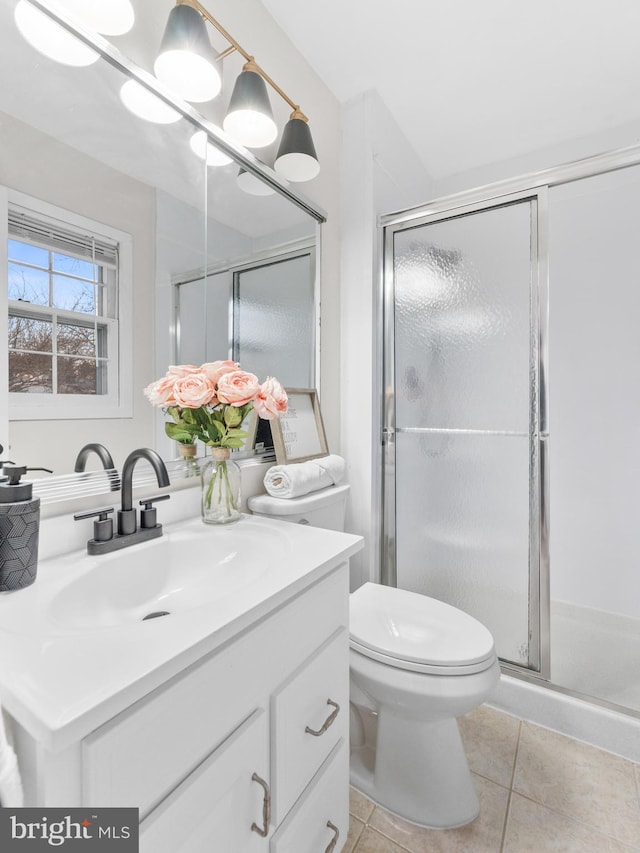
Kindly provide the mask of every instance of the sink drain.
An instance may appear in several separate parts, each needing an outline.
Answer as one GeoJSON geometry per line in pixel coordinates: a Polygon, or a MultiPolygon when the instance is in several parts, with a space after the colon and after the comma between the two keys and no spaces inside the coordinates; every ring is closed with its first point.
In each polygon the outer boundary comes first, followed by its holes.
{"type": "Polygon", "coordinates": [[[155,611],[150,613],[143,617],[142,621],[144,621],[164,616],[170,615],[170,611],[155,611]]]}

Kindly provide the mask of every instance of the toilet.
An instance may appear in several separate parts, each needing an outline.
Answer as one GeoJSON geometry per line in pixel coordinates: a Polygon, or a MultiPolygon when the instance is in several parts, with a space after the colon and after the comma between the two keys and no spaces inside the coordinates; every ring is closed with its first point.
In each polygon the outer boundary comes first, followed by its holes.
{"type": "Polygon", "coordinates": [[[418,825],[434,828],[453,828],[471,822],[479,813],[479,805],[455,718],[482,704],[498,682],[500,672],[492,635],[485,626],[464,612],[441,601],[401,589],[366,583],[350,595],[351,762],[351,784],[388,810],[418,825]]]}
{"type": "MultiPolygon", "coordinates": [[[[485,626],[463,611],[425,595],[367,582],[350,595],[350,642],[351,784],[384,808],[418,825],[434,828],[451,828],[468,824],[478,815],[479,805],[455,718],[482,704],[499,681],[500,670],[492,635],[485,626]]],[[[251,497],[247,503],[253,514],[342,531],[349,485],[333,486],[298,498],[284,499],[263,494],[251,497]]]]}

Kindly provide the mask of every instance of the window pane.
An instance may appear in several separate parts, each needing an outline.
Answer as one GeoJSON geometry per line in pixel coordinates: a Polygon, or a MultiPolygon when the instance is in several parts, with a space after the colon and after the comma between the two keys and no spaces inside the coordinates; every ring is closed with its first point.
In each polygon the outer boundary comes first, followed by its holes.
{"type": "Polygon", "coordinates": [[[95,395],[97,391],[97,373],[95,360],[87,359],[65,358],[60,357],[58,361],[58,394],[72,394],[95,395]]]}
{"type": "Polygon", "coordinates": [[[95,310],[95,297],[93,284],[77,281],[63,276],[53,275],[53,305],[58,308],[89,314],[93,314],[95,310]]]}
{"type": "Polygon", "coordinates": [[[53,268],[56,272],[66,273],[93,281],[97,281],[97,266],[89,261],[82,260],[58,253],[53,253],[53,260],[52,264],[53,268]]]}
{"type": "Polygon", "coordinates": [[[88,328],[83,326],[71,324],[58,323],[57,332],[57,349],[59,353],[64,353],[70,355],[79,355],[95,357],[96,353],[95,342],[95,330],[92,326],[88,328]]]}
{"type": "Polygon", "coordinates": [[[9,349],[34,350],[40,352],[52,352],[52,322],[29,318],[9,316],[9,349]]]}
{"type": "Polygon", "coordinates": [[[49,305],[49,275],[46,271],[30,269],[19,264],[10,263],[8,271],[8,298],[14,300],[20,300],[36,304],[49,305]]]}
{"type": "Polygon", "coordinates": [[[8,239],[8,256],[10,260],[16,261],[20,261],[47,269],[49,265],[49,251],[17,240],[8,239]]]}
{"type": "Polygon", "coordinates": [[[52,393],[52,356],[27,353],[10,352],[9,351],[9,392],[52,393]]]}

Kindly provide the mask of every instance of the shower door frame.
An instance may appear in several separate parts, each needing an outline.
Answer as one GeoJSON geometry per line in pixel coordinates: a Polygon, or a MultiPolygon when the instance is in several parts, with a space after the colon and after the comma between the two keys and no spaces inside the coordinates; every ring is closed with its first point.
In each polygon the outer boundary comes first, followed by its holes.
{"type": "Polygon", "coordinates": [[[550,674],[550,590],[548,518],[548,496],[549,484],[547,378],[548,352],[548,276],[547,187],[543,185],[514,192],[486,196],[470,202],[464,195],[445,204],[447,200],[383,219],[381,303],[381,333],[382,386],[385,390],[381,415],[382,474],[381,491],[382,527],[380,541],[381,582],[388,585],[397,586],[395,503],[396,475],[396,455],[395,436],[399,430],[395,423],[395,297],[394,238],[399,232],[525,202],[530,203],[530,265],[531,271],[529,309],[529,457],[528,660],[527,665],[501,660],[504,669],[549,680],[550,674]]]}

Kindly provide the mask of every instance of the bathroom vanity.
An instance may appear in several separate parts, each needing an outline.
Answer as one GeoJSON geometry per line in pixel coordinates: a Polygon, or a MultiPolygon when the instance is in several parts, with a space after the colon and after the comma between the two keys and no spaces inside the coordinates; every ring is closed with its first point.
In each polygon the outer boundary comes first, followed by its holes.
{"type": "Polygon", "coordinates": [[[222,529],[204,526],[199,519],[166,526],[163,538],[99,558],[76,552],[43,562],[34,587],[0,598],[0,696],[11,725],[25,789],[25,806],[134,806],[140,809],[140,850],[149,853],[200,851],[300,853],[342,849],[348,830],[348,558],[362,547],[360,537],[244,515],[238,523],[222,529]],[[167,615],[143,618],[165,610],[167,615]]]}

